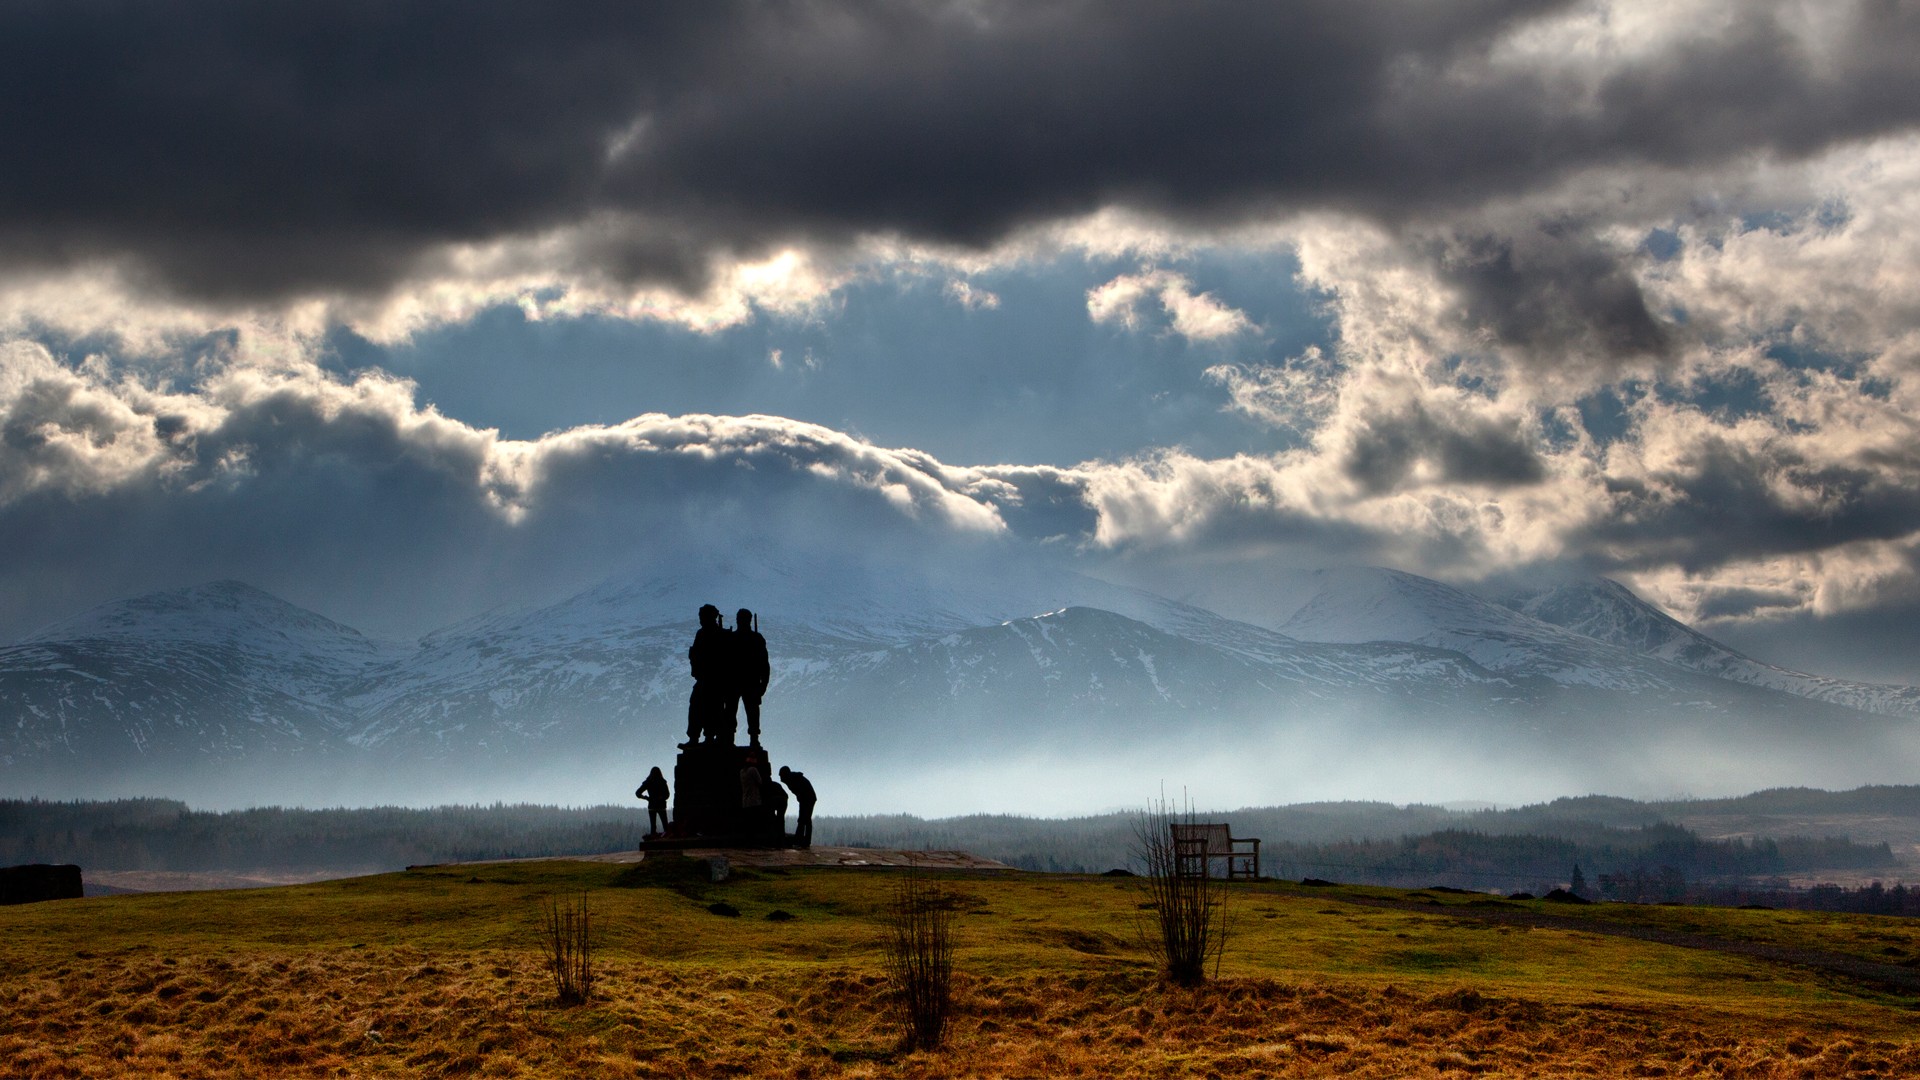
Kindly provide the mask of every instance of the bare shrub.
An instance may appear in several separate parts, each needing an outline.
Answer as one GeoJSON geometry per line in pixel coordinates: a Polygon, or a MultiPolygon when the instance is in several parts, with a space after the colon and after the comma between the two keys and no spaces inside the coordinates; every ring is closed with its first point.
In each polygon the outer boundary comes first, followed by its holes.
{"type": "Polygon", "coordinates": [[[886,960],[896,1017],[902,1030],[902,1043],[910,1050],[934,1050],[942,1045],[953,1009],[952,984],[953,951],[952,940],[955,900],[948,890],[911,863],[897,884],[885,917],[889,931],[886,960]]]}
{"type": "Polygon", "coordinates": [[[593,985],[591,916],[586,895],[582,893],[577,904],[556,898],[545,900],[543,909],[544,919],[541,941],[547,964],[554,977],[557,999],[564,1005],[584,1004],[591,996],[593,985]]]}
{"type": "Polygon", "coordinates": [[[1134,819],[1135,857],[1144,869],[1142,883],[1149,897],[1150,913],[1141,926],[1142,936],[1168,980],[1187,987],[1204,982],[1210,959],[1216,970],[1224,950],[1228,930],[1224,882],[1208,873],[1209,859],[1184,856],[1175,842],[1173,826],[1196,824],[1190,802],[1177,806],[1162,796],[1134,819]]]}

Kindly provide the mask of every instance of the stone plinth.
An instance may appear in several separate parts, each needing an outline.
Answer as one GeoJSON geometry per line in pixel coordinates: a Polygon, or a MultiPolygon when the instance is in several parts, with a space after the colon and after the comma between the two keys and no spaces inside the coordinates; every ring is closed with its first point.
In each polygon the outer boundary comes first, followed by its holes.
{"type": "Polygon", "coordinates": [[[709,844],[739,847],[781,847],[788,841],[781,825],[775,821],[763,790],[760,807],[746,807],[739,773],[750,763],[758,770],[764,788],[770,776],[770,760],[764,748],[704,741],[687,747],[678,754],[674,767],[672,819],[661,842],[650,842],[642,846],[681,847],[689,840],[698,839],[709,844]]]}

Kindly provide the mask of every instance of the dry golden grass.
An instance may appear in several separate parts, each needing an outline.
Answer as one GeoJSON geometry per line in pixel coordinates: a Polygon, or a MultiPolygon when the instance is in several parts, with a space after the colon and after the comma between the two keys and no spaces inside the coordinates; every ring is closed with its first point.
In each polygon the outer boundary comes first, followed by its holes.
{"type": "Polygon", "coordinates": [[[1238,894],[1236,936],[1223,977],[1192,991],[1162,985],[1127,932],[1138,895],[1109,881],[1024,876],[956,882],[969,900],[957,930],[958,1011],[944,1052],[903,1054],[885,1022],[881,911],[892,880],[886,874],[830,872],[751,876],[716,887],[675,879],[640,888],[610,888],[613,871],[574,864],[536,864],[512,869],[393,875],[351,883],[181,897],[111,898],[0,910],[8,976],[0,984],[0,1076],[13,1077],[710,1077],[1347,1077],[1887,1077],[1920,1075],[1920,1039],[1910,1037],[1911,1003],[1788,968],[1592,934],[1472,926],[1439,916],[1343,906],[1336,898],[1271,887],[1238,894]],[[578,1009],[558,1006],[534,935],[540,897],[593,886],[594,907],[609,923],[594,1000],[578,1009]],[[746,914],[729,920],[706,913],[705,903],[723,896],[746,914]],[[762,918],[776,906],[799,915],[789,923],[762,918]]]}

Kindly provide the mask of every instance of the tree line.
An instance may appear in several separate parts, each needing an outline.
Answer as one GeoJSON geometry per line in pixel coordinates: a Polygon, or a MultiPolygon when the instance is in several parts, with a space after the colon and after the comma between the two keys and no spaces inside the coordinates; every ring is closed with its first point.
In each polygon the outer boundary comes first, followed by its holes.
{"type": "Polygon", "coordinates": [[[1850,889],[1834,884],[1817,884],[1805,889],[1790,888],[1783,879],[1754,885],[1710,885],[1687,888],[1676,898],[1682,902],[1732,906],[1778,908],[1872,915],[1920,916],[1920,886],[1910,889],[1902,882],[1889,887],[1878,881],[1850,889]]]}
{"type": "MultiPolygon", "coordinates": [[[[1576,864],[1610,898],[1660,900],[1708,887],[1754,887],[1783,874],[1899,867],[1887,843],[1859,844],[1843,838],[1706,839],[1624,800],[1566,800],[1516,811],[1474,812],[1368,803],[1338,803],[1243,809],[1210,818],[1231,821],[1236,835],[1263,837],[1262,868],[1265,875],[1418,888],[1432,886],[1541,893],[1567,883],[1576,864]]],[[[0,800],[0,863],[69,862],[98,869],[198,871],[291,868],[370,872],[421,864],[604,852],[636,848],[648,824],[639,806],[558,807],[520,804],[319,810],[271,807],[220,812],[195,811],[175,799],[125,799],[108,801],[0,800]]],[[[1096,873],[1112,868],[1140,869],[1134,815],[1110,814],[1064,820],[986,814],[930,820],[904,815],[820,818],[816,843],[898,849],[958,849],[1029,870],[1096,873]]]]}
{"type": "Polygon", "coordinates": [[[283,867],[361,871],[392,870],[415,864],[593,853],[636,848],[647,829],[646,812],[638,807],[597,806],[579,809],[518,804],[410,808],[306,809],[271,807],[219,812],[194,811],[175,799],[126,799],[84,802],[0,799],[0,863],[68,862],[99,869],[201,871],[283,867]]]}
{"type": "MultiPolygon", "coordinates": [[[[1416,888],[1438,885],[1478,890],[1545,892],[1568,883],[1574,865],[1586,867],[1586,873],[1629,883],[1676,872],[1684,882],[1738,882],[1807,871],[1893,868],[1899,865],[1887,843],[1861,844],[1842,838],[1708,839],[1665,821],[1626,829],[1570,820],[1551,833],[1485,831],[1457,826],[1412,834],[1315,841],[1288,839],[1286,833],[1265,832],[1260,853],[1265,876],[1416,888]]],[[[1123,814],[1063,821],[986,816],[928,821],[902,816],[834,819],[833,833],[851,843],[883,848],[953,848],[975,852],[1023,869],[1096,873],[1113,867],[1139,872],[1132,819],[1123,814]]],[[[1231,814],[1235,835],[1257,835],[1262,815],[1243,810],[1231,814]]]]}

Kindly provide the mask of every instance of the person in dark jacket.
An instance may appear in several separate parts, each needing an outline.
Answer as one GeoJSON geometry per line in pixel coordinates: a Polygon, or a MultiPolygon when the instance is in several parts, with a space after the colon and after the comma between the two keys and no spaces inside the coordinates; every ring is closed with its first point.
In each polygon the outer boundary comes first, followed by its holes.
{"type": "Polygon", "coordinates": [[[750,746],[760,746],[760,704],[770,680],[770,662],[765,638],[755,629],[755,615],[750,609],[738,610],[735,626],[730,636],[730,680],[728,702],[722,707],[732,723],[737,723],[737,706],[744,702],[750,746]]]}
{"type": "Polygon", "coordinates": [[[721,624],[720,611],[709,603],[699,609],[700,626],[688,655],[695,684],[689,698],[688,739],[680,748],[689,747],[703,738],[716,741],[724,729],[728,744],[732,743],[734,723],[720,715],[725,699],[730,650],[726,631],[721,624]]]}
{"type": "Polygon", "coordinates": [[[664,833],[667,823],[667,806],[671,791],[659,767],[654,766],[635,794],[646,801],[649,815],[649,836],[659,836],[664,833]]]}
{"type": "Polygon", "coordinates": [[[817,798],[815,790],[804,774],[783,766],[777,771],[780,779],[792,793],[798,806],[798,815],[794,835],[795,845],[802,848],[810,847],[812,835],[812,814],[817,798]]]}
{"type": "Polygon", "coordinates": [[[784,821],[789,802],[788,791],[778,782],[769,776],[765,783],[766,796],[763,801],[763,805],[767,812],[767,828],[770,839],[783,844],[786,838],[784,821]]]}

